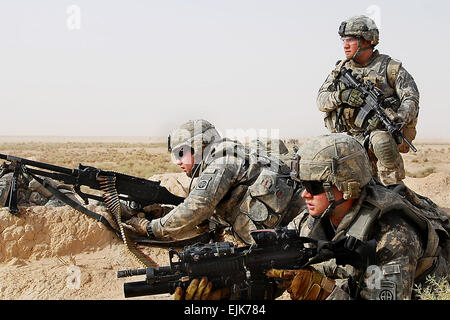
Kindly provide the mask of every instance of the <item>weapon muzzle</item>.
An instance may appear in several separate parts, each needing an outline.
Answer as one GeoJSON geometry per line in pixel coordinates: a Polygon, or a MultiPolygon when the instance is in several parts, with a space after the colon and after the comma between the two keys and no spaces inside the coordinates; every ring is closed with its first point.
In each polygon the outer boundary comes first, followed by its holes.
{"type": "Polygon", "coordinates": [[[137,269],[135,270],[122,270],[117,272],[117,278],[131,277],[133,276],[142,275],[146,275],[146,269],[137,269]]]}

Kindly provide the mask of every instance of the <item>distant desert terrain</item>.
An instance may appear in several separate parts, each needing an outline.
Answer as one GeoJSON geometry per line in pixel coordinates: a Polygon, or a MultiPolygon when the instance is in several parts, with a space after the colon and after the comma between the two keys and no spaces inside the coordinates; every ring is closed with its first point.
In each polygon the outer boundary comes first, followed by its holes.
{"type": "MultiPolygon", "coordinates": [[[[7,208],[0,208],[0,299],[123,299],[123,282],[128,281],[143,281],[143,276],[129,279],[116,279],[117,270],[142,268],[126,251],[122,241],[100,223],[67,206],[55,208],[38,207],[20,207],[20,212],[15,215],[10,214],[7,208]]],[[[78,163],[146,178],[158,180],[176,195],[185,196],[189,179],[172,163],[168,152],[165,138],[135,137],[8,137],[2,136],[0,140],[0,153],[8,154],[76,169],[78,163]]],[[[404,154],[406,174],[405,184],[416,192],[431,199],[439,206],[450,214],[450,140],[419,140],[413,141],[419,152],[404,154]]],[[[159,248],[141,247],[160,266],[167,265],[169,261],[167,249],[159,248]]],[[[137,299],[172,299],[168,293],[160,296],[134,298],[137,299]]],[[[101,213],[106,209],[100,206],[89,204],[91,210],[101,213]]],[[[296,144],[301,144],[304,139],[297,139],[296,144]]],[[[288,147],[292,148],[293,144],[289,142],[288,147]]]]}

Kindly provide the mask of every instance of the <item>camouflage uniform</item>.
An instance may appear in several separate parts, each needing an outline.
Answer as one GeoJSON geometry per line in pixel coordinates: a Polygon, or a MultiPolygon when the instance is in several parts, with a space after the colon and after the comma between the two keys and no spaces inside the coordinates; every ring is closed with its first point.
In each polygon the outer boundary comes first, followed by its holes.
{"type": "Polygon", "coordinates": [[[300,235],[320,240],[337,240],[343,237],[352,237],[362,241],[376,239],[376,265],[369,266],[365,269],[357,269],[349,265],[338,266],[335,259],[311,265],[317,270],[336,281],[336,286],[327,299],[410,299],[412,295],[413,285],[423,282],[426,275],[449,278],[449,255],[450,245],[449,234],[450,228],[448,215],[442,211],[430,200],[416,194],[403,185],[385,187],[372,180],[367,183],[367,171],[363,168],[369,168],[368,157],[357,156],[358,148],[352,149],[352,144],[356,147],[355,140],[343,134],[332,134],[314,139],[302,146],[298,153],[300,155],[298,176],[301,181],[318,181],[329,182],[340,190],[354,189],[353,195],[344,195],[347,199],[355,198],[353,205],[335,229],[328,217],[317,218],[310,215],[307,209],[298,215],[287,227],[299,230],[300,235]],[[362,277],[367,277],[368,282],[364,282],[362,277]],[[352,183],[356,188],[347,187],[352,183]],[[362,290],[357,294],[358,288],[362,290]]]}
{"type": "MultiPolygon", "coordinates": [[[[248,231],[253,229],[271,227],[281,224],[285,224],[300,212],[304,204],[303,200],[299,197],[289,177],[289,168],[277,158],[256,153],[238,142],[220,138],[217,133],[216,137],[207,143],[203,143],[201,161],[196,168],[197,183],[183,203],[179,205],[162,218],[152,220],[150,224],[151,232],[158,239],[175,239],[185,236],[209,219],[216,222],[220,225],[231,227],[234,233],[243,241],[247,243],[254,243],[248,231]]],[[[197,121],[207,125],[210,130],[214,127],[202,119],[197,121]]],[[[184,143],[181,138],[179,145],[184,143]]]]}
{"type": "MultiPolygon", "coordinates": [[[[348,265],[344,266],[337,266],[334,259],[321,263],[312,266],[328,277],[336,280],[337,287],[327,299],[351,299],[358,298],[379,300],[380,299],[410,299],[413,295],[414,285],[420,284],[424,285],[425,275],[449,278],[448,241],[446,249],[442,248],[440,254],[436,243],[427,243],[426,236],[427,232],[435,234],[434,223],[430,223],[429,230],[422,230],[403,213],[401,209],[385,209],[391,207],[393,201],[399,203],[399,195],[380,185],[372,185],[366,187],[361,196],[351,209],[347,216],[335,230],[328,219],[315,219],[305,210],[289,224],[288,228],[295,228],[299,230],[301,236],[306,236],[321,240],[337,240],[348,232],[357,215],[366,207],[376,208],[374,212],[374,221],[367,233],[360,240],[376,239],[376,266],[370,266],[365,270],[359,270],[348,265]],[[383,272],[384,279],[379,282],[379,287],[372,288],[364,284],[359,296],[354,296],[361,276],[370,277],[367,270],[383,272]],[[431,254],[433,258],[427,259],[424,248],[431,250],[437,250],[431,254]],[[429,259],[436,265],[430,271],[423,273],[427,267],[431,267],[429,259]],[[384,271],[390,268],[395,270],[391,273],[384,271]]],[[[426,213],[434,216],[436,220],[445,219],[448,226],[448,217],[434,213],[426,213]]],[[[447,237],[448,231],[445,231],[447,237]]]]}
{"type": "MultiPolygon", "coordinates": [[[[400,183],[405,177],[405,173],[403,160],[399,152],[407,153],[410,149],[404,142],[399,146],[380,123],[374,122],[367,128],[359,128],[354,124],[358,109],[342,103],[340,93],[345,89],[341,83],[337,83],[336,78],[341,68],[344,67],[353,70],[353,75],[363,81],[370,80],[381,90],[385,98],[385,107],[391,109],[396,120],[407,123],[404,129],[405,136],[411,140],[415,139],[416,132],[415,128],[419,109],[419,93],[414,79],[399,62],[375,50],[367,63],[363,65],[359,64],[352,59],[337,62],[336,67],[327,78],[319,90],[317,100],[318,109],[324,113],[325,126],[332,132],[346,132],[357,139],[364,145],[365,136],[363,134],[366,130],[370,131],[368,151],[374,173],[378,173],[380,181],[385,184],[400,183]]],[[[356,35],[372,40],[373,47],[378,43],[378,30],[373,22],[369,18],[359,16],[347,20],[347,30],[340,30],[341,36],[356,35]],[[370,37],[365,33],[357,34],[357,30],[373,23],[375,34],[370,37]],[[356,22],[363,24],[355,27],[356,22]],[[350,30],[353,25],[355,30],[350,30]],[[352,26],[348,24],[353,22],[352,26]]]]}

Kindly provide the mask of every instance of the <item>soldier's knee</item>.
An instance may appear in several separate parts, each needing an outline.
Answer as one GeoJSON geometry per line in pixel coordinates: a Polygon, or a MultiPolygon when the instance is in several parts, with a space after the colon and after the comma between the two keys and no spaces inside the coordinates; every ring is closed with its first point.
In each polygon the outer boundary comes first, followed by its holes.
{"type": "Polygon", "coordinates": [[[395,141],[389,133],[384,131],[376,131],[371,133],[370,140],[375,156],[382,165],[387,168],[395,168],[398,163],[400,156],[397,145],[395,141]]]}

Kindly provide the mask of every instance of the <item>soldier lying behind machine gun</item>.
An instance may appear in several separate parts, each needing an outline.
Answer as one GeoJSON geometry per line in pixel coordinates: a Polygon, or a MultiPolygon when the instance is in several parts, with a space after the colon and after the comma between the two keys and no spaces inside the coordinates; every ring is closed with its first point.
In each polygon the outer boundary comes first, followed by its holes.
{"type": "MultiPolygon", "coordinates": [[[[6,202],[12,215],[20,211],[17,206],[17,188],[19,177],[28,176],[33,178],[58,199],[102,223],[121,237],[119,230],[112,226],[113,222],[109,221],[101,215],[89,210],[77,201],[63,193],[55,185],[54,180],[60,181],[67,186],[73,186],[73,191],[83,200],[84,204],[88,204],[90,199],[104,202],[110,211],[117,211],[117,207],[124,203],[132,210],[137,211],[153,204],[178,205],[184,201],[183,197],[176,196],[160,185],[160,181],[154,181],[111,171],[106,171],[90,166],[85,166],[80,163],[77,169],[72,169],[27,159],[11,155],[0,154],[0,159],[7,160],[1,166],[0,177],[8,173],[13,173],[11,183],[7,192],[8,197],[6,202]],[[82,186],[102,191],[103,196],[88,193],[80,191],[82,186]]],[[[135,241],[144,244],[165,245],[163,241],[153,241],[142,238],[134,238],[135,241]]],[[[209,241],[210,237],[202,238],[196,238],[192,241],[209,241]]],[[[178,245],[182,246],[191,242],[181,240],[178,245]]],[[[174,243],[167,242],[167,245],[174,245],[174,243]]]]}

